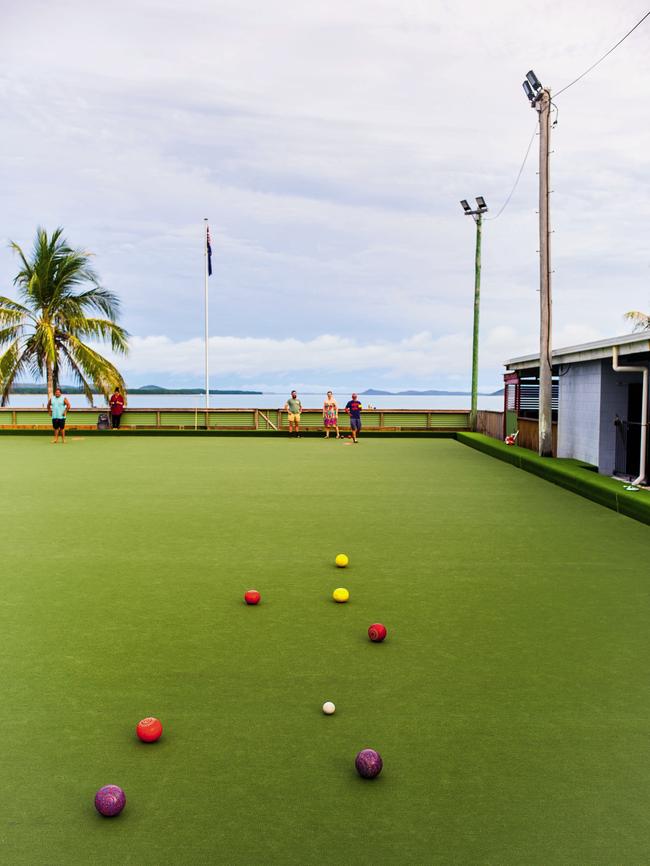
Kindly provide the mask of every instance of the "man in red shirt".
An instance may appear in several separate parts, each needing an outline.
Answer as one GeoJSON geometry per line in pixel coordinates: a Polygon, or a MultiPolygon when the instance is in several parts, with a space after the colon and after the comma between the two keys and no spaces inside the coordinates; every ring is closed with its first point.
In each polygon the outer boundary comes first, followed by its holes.
{"type": "Polygon", "coordinates": [[[112,429],[119,429],[121,420],[121,416],[124,410],[125,401],[123,396],[120,391],[119,387],[116,387],[114,392],[110,398],[110,407],[112,423],[112,429]]]}

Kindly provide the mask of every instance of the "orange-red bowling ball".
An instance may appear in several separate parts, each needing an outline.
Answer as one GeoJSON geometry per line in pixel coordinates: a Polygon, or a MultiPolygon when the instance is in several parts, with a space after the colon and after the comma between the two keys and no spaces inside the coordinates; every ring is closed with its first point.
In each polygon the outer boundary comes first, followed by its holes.
{"type": "Polygon", "coordinates": [[[147,717],[139,722],[136,728],[136,732],[139,739],[144,742],[154,742],[158,740],[162,734],[163,728],[159,719],[152,717],[147,717]]]}
{"type": "Polygon", "coordinates": [[[368,636],[372,642],[382,642],[386,637],[387,631],[384,625],[379,623],[375,623],[370,626],[368,630],[368,636]]]}
{"type": "Polygon", "coordinates": [[[260,593],[256,590],[250,590],[245,593],[244,599],[247,605],[256,605],[260,602],[261,597],[260,593]]]}

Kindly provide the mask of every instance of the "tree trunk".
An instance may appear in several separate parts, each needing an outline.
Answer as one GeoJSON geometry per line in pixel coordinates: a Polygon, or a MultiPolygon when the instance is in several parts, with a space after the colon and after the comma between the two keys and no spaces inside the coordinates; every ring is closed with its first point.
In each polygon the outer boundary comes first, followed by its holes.
{"type": "Polygon", "coordinates": [[[52,398],[54,393],[53,372],[53,367],[50,361],[46,362],[47,370],[47,383],[48,399],[52,398]]]}

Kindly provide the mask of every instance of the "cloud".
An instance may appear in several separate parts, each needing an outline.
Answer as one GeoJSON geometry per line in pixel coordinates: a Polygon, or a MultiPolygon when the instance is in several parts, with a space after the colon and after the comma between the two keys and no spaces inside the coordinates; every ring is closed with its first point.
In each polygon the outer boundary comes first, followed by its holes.
{"type": "MultiPolygon", "coordinates": [[[[0,228],[0,292],[9,293],[16,262],[5,246],[9,237],[29,246],[36,224],[64,225],[72,243],[92,249],[103,281],[123,299],[124,325],[136,335],[167,334],[177,367],[134,342],[134,354],[144,373],[188,374],[202,321],[202,218],[211,217],[216,272],[210,284],[213,329],[224,343],[214,357],[235,375],[265,376],[266,360],[288,370],[293,351],[302,364],[370,364],[381,355],[383,376],[420,375],[468,378],[467,348],[471,339],[474,225],[461,214],[458,199],[482,193],[494,215],[510,189],[535,121],[519,84],[530,66],[556,90],[585,69],[641,16],[633,0],[537,4],[534,28],[515,0],[463,5],[405,0],[334,0],[324,5],[285,0],[187,0],[181,14],[176,0],[115,0],[103,8],[78,0],[26,0],[9,8],[2,25],[0,189],[5,217],[0,228]],[[418,333],[430,335],[421,352],[411,342],[418,333]],[[333,350],[320,343],[325,333],[341,341],[333,350]]],[[[558,97],[559,125],[553,133],[552,186],[554,317],[558,345],[564,332],[608,336],[621,330],[623,311],[650,305],[646,180],[650,164],[650,121],[642,110],[650,29],[646,23],[585,80],[558,97]]],[[[483,250],[481,379],[498,383],[502,358],[535,350],[538,312],[536,147],[504,216],[485,224],[483,250]]]]}
{"type": "MultiPolygon", "coordinates": [[[[281,381],[322,382],[331,377],[337,380],[363,378],[365,384],[392,383],[425,383],[429,387],[445,387],[454,382],[470,386],[471,343],[463,333],[434,337],[430,332],[422,331],[397,341],[366,341],[325,334],[306,340],[291,338],[212,337],[209,342],[211,371],[215,377],[230,384],[234,381],[277,382],[281,381]]],[[[198,338],[176,342],[168,336],[132,337],[130,356],[116,361],[127,377],[170,374],[196,382],[202,376],[204,368],[204,341],[198,338]]],[[[501,326],[485,334],[480,349],[491,367],[501,369],[505,359],[503,347],[508,346],[509,356],[535,351],[534,338],[529,334],[517,334],[513,329],[501,326]]],[[[587,328],[573,328],[559,336],[563,345],[594,338],[594,332],[587,328]]],[[[485,387],[496,387],[501,379],[498,373],[485,387]]]]}
{"type": "MultiPolygon", "coordinates": [[[[428,332],[421,332],[403,340],[364,342],[325,333],[309,340],[293,338],[280,339],[264,338],[214,337],[210,339],[210,362],[216,376],[223,377],[259,378],[261,372],[267,377],[316,376],[377,373],[383,377],[396,379],[425,378],[466,371],[464,358],[470,350],[463,335],[448,335],[437,340],[428,332]]],[[[203,370],[204,342],[198,338],[176,342],[166,336],[133,337],[129,357],[119,365],[128,373],[136,371],[140,374],[170,372],[200,376],[203,370]]]]}

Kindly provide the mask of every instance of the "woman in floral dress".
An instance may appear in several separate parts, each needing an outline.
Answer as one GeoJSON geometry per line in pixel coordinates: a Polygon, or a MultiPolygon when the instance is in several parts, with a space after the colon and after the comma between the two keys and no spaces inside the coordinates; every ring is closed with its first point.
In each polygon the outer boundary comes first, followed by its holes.
{"type": "Polygon", "coordinates": [[[325,438],[329,438],[330,433],[333,428],[336,432],[336,439],[340,438],[338,423],[338,406],[332,392],[328,390],[323,406],[323,417],[325,432],[325,438]]]}

